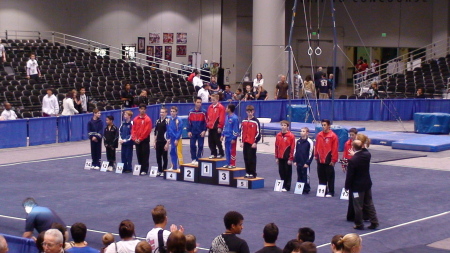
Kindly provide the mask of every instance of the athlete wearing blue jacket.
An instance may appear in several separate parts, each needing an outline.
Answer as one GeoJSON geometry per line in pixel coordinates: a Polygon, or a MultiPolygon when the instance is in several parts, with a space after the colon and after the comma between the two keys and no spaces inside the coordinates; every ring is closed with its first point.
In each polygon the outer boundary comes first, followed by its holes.
{"type": "Polygon", "coordinates": [[[122,146],[121,153],[121,160],[124,165],[123,166],[123,171],[124,173],[128,173],[132,172],[132,168],[133,146],[133,142],[131,139],[132,122],[131,119],[133,115],[132,111],[127,110],[123,114],[123,120],[122,124],[119,129],[119,142],[122,146]]]}
{"type": "Polygon", "coordinates": [[[170,149],[170,153],[172,164],[172,169],[177,171],[179,163],[183,163],[182,150],[182,141],[181,139],[183,127],[183,122],[177,116],[178,112],[178,108],[176,106],[172,106],[170,111],[171,117],[169,120],[169,124],[167,128],[167,139],[171,146],[170,149]]]}
{"type": "Polygon", "coordinates": [[[236,144],[237,144],[236,140],[239,135],[239,121],[237,115],[234,114],[235,108],[235,104],[230,104],[227,106],[226,113],[227,113],[225,121],[224,129],[222,133],[221,140],[225,139],[225,152],[226,156],[227,164],[222,167],[229,168],[236,168],[236,144]]]}
{"type": "Polygon", "coordinates": [[[104,127],[103,126],[103,122],[100,118],[101,113],[98,109],[94,109],[93,112],[94,113],[93,117],[88,123],[88,135],[90,140],[91,148],[92,166],[96,169],[100,169],[101,150],[103,134],[104,127]]]}
{"type": "Polygon", "coordinates": [[[294,158],[294,163],[297,167],[297,172],[298,178],[297,182],[301,182],[305,183],[303,193],[309,193],[310,189],[311,189],[310,184],[310,166],[312,161],[314,157],[314,144],[312,140],[308,137],[309,133],[309,130],[306,126],[301,129],[301,137],[297,141],[296,146],[296,150],[294,158]]]}
{"type": "Polygon", "coordinates": [[[192,160],[192,164],[198,164],[198,159],[202,157],[203,153],[204,139],[206,131],[206,111],[202,107],[202,101],[200,97],[195,98],[195,107],[189,111],[187,130],[188,134],[190,138],[190,151],[192,160]],[[198,150],[196,144],[196,143],[198,143],[198,150]]]}

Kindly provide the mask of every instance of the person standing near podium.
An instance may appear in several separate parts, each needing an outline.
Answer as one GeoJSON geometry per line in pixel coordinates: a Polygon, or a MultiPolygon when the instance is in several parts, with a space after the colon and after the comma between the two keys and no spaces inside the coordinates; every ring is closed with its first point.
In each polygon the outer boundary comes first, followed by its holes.
{"type": "Polygon", "coordinates": [[[246,173],[245,178],[253,179],[257,177],[256,168],[257,158],[256,154],[257,148],[257,144],[261,138],[260,129],[260,124],[258,119],[254,115],[254,108],[251,104],[246,107],[247,119],[242,120],[241,126],[240,143],[241,141],[240,147],[243,148],[243,153],[245,165],[246,173]]]}
{"type": "Polygon", "coordinates": [[[136,154],[138,159],[138,163],[142,166],[141,167],[140,175],[147,175],[149,167],[150,145],[150,134],[152,127],[152,122],[150,118],[146,113],[146,109],[147,105],[145,104],[139,104],[139,115],[134,118],[133,122],[132,135],[132,139],[136,146],[136,154]]]}
{"type": "Polygon", "coordinates": [[[224,126],[225,120],[225,109],[223,105],[219,101],[219,94],[215,94],[211,96],[211,100],[212,104],[208,107],[207,114],[207,127],[209,131],[208,144],[211,151],[210,159],[219,158],[219,159],[224,157],[224,150],[221,143],[220,139],[222,131],[224,126]]]}

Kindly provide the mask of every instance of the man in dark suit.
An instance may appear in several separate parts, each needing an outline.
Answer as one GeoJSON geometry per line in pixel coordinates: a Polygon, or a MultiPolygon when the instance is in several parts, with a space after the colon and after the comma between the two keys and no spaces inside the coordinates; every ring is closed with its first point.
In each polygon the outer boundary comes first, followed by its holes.
{"type": "Polygon", "coordinates": [[[355,214],[354,224],[355,223],[354,229],[364,230],[363,217],[363,210],[367,214],[371,224],[368,228],[371,229],[376,229],[379,225],[374,205],[373,205],[371,189],[372,183],[370,175],[370,165],[371,153],[365,148],[363,148],[363,143],[359,140],[355,140],[352,144],[355,154],[348,162],[348,169],[345,184],[345,189],[350,191],[353,196],[353,203],[355,214]]]}

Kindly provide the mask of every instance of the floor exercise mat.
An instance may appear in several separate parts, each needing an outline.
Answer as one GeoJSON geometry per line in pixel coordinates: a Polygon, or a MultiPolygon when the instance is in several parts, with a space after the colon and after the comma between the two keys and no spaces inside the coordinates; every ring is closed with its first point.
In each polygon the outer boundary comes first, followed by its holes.
{"type": "Polygon", "coordinates": [[[422,154],[410,152],[405,152],[393,150],[377,150],[369,148],[369,150],[372,156],[371,157],[371,162],[373,163],[377,163],[391,161],[407,159],[421,157],[426,157],[427,155],[426,154],[422,154]]]}
{"type": "Polygon", "coordinates": [[[397,141],[392,143],[392,148],[394,149],[411,150],[415,151],[438,152],[450,149],[450,136],[446,135],[421,135],[419,137],[408,139],[397,141]]]}

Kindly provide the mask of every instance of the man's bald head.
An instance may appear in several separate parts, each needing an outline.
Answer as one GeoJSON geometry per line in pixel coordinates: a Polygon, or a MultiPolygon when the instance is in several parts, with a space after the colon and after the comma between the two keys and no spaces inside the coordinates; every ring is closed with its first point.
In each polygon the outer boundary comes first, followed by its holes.
{"type": "Polygon", "coordinates": [[[4,253],[8,252],[8,246],[5,238],[3,237],[5,236],[0,235],[0,253],[4,253]]]}
{"type": "Polygon", "coordinates": [[[358,151],[362,149],[363,148],[363,144],[362,141],[358,140],[354,140],[352,143],[352,146],[355,151],[358,151]]]}

